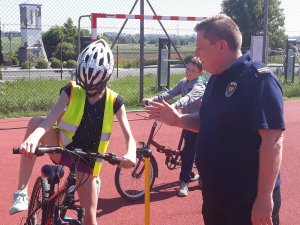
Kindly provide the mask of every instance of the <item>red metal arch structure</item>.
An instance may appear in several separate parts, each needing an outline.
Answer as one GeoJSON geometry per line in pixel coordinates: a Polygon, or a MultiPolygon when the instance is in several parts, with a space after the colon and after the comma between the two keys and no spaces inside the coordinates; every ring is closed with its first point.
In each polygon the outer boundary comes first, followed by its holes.
{"type": "MultiPolygon", "coordinates": [[[[176,47],[171,40],[171,39],[163,25],[162,26],[161,20],[166,20],[189,21],[202,21],[207,17],[195,17],[173,16],[161,16],[156,14],[152,6],[148,0],[147,1],[154,14],[155,15],[144,15],[144,1],[142,0],[140,1],[141,5],[141,15],[135,15],[131,14],[136,5],[139,0],[136,0],[135,3],[130,11],[130,14],[117,14],[95,13],[90,13],[91,25],[91,42],[96,41],[97,39],[97,19],[100,18],[126,19],[120,30],[113,43],[112,42],[111,50],[114,46],[125,25],[129,19],[136,19],[140,20],[140,40],[142,44],[144,40],[144,20],[157,20],[170,42],[180,59],[184,65],[184,62],[179,53],[176,47]]],[[[143,87],[144,67],[144,62],[143,64],[144,56],[144,45],[140,45],[140,92],[139,101],[142,103],[144,86],[143,87]]]]}
{"type": "Polygon", "coordinates": [[[170,16],[150,15],[142,15],[122,14],[115,14],[97,13],[91,13],[91,42],[96,41],[97,37],[97,19],[100,18],[104,18],[123,19],[129,19],[148,20],[168,20],[187,21],[201,21],[205,19],[207,17],[192,17],[174,16],[170,16]]]}

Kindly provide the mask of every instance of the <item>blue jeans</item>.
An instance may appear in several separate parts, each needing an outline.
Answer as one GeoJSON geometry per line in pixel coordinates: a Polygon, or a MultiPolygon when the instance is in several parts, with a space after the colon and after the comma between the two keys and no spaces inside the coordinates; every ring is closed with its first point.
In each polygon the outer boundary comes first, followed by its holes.
{"type": "Polygon", "coordinates": [[[183,149],[181,153],[181,158],[182,162],[180,176],[180,181],[188,182],[190,181],[190,177],[192,170],[195,157],[196,153],[196,146],[195,146],[197,138],[198,133],[195,133],[191,131],[185,130],[183,130],[184,140],[184,145],[183,149]]]}

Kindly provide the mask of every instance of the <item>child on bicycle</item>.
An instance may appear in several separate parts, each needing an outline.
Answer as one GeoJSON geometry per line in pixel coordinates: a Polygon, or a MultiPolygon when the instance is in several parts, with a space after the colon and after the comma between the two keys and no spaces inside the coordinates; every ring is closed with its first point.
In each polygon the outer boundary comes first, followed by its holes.
{"type": "MultiPolygon", "coordinates": [[[[203,73],[202,63],[198,57],[194,57],[186,64],[185,78],[180,81],[176,86],[169,90],[150,99],[144,99],[144,101],[148,100],[153,101],[169,100],[179,95],[183,96],[171,105],[177,109],[181,109],[182,113],[188,114],[192,114],[198,112],[205,89],[205,85],[206,83],[205,79],[201,77],[203,73]]],[[[197,133],[187,130],[183,130],[184,140],[184,146],[181,155],[182,164],[181,167],[180,178],[179,176],[180,183],[178,191],[178,196],[187,196],[189,191],[188,184],[190,181],[199,180],[199,185],[201,189],[201,182],[199,174],[192,172],[193,165],[195,156],[195,145],[197,133]]]]}
{"type": "MultiPolygon", "coordinates": [[[[29,122],[23,142],[20,147],[22,152],[21,158],[18,189],[14,194],[14,202],[9,211],[11,215],[28,209],[28,184],[32,171],[36,157],[33,155],[37,146],[40,144],[51,146],[64,146],[71,151],[77,148],[87,151],[105,153],[111,132],[114,114],[116,115],[124,135],[126,141],[127,153],[123,156],[124,160],[120,163],[119,167],[130,168],[135,165],[136,155],[136,143],[133,137],[125,111],[124,100],[115,92],[108,88],[108,81],[112,74],[114,62],[112,51],[108,45],[104,40],[101,39],[92,43],[83,50],[78,57],[76,73],[76,81],[71,81],[65,86],[61,90],[59,99],[46,118],[38,117],[32,118],[29,122]]],[[[77,176],[80,177],[87,173],[91,175],[85,183],[77,189],[81,206],[85,208],[85,225],[93,225],[97,224],[96,217],[97,204],[100,185],[99,175],[102,163],[93,161],[88,165],[84,162],[80,162],[77,168],[77,176]]],[[[70,155],[54,154],[49,157],[57,164],[69,166],[70,162],[70,155]]]]}

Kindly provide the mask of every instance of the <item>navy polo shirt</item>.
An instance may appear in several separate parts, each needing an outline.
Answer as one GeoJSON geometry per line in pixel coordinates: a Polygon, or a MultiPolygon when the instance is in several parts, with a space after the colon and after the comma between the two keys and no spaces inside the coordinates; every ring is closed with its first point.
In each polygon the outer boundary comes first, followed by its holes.
{"type": "MultiPolygon", "coordinates": [[[[233,196],[239,195],[252,197],[256,196],[258,179],[259,150],[261,142],[261,138],[257,131],[260,129],[285,129],[283,114],[283,107],[282,90],[277,79],[264,64],[252,61],[250,57],[250,52],[247,52],[232,64],[230,68],[217,75],[212,75],[209,81],[202,101],[202,105],[199,113],[201,122],[197,143],[198,149],[196,161],[199,167],[203,181],[203,189],[206,194],[210,194],[218,198],[229,200],[233,196]]],[[[276,183],[279,185],[279,178],[276,183]]]]}

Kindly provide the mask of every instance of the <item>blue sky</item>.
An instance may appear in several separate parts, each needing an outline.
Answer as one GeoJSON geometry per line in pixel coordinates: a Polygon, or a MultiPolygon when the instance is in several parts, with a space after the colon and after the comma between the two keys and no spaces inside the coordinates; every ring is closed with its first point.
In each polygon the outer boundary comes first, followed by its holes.
{"type": "MultiPolygon", "coordinates": [[[[136,0],[88,0],[84,1],[58,0],[46,0],[27,1],[13,0],[0,0],[0,17],[3,31],[19,30],[19,4],[24,3],[37,4],[42,4],[42,22],[43,30],[47,30],[54,25],[61,25],[66,21],[68,17],[72,18],[76,25],[80,15],[87,15],[93,12],[128,14],[133,5],[136,0]]],[[[179,16],[207,16],[219,13],[221,9],[221,4],[222,0],[214,0],[210,1],[204,0],[149,0],[158,15],[179,16]]],[[[286,30],[289,35],[300,35],[300,0],[282,0],[281,8],[283,8],[286,19],[286,30]]],[[[196,22],[163,21],[164,25],[172,33],[176,33],[180,34],[187,33],[193,33],[193,28],[196,22]]],[[[109,31],[113,31],[117,32],[122,24],[123,20],[103,19],[97,23],[100,27],[98,33],[109,31]]],[[[145,21],[146,31],[147,34],[147,29],[152,32],[162,33],[161,29],[156,21],[145,21]]],[[[125,33],[138,33],[138,21],[131,20],[126,27],[125,33]]],[[[149,16],[153,14],[145,0],[145,14],[149,16]]],[[[89,28],[90,24],[89,19],[83,19],[81,26],[89,28]]],[[[134,14],[139,14],[139,1],[133,13],[134,14]]]]}

